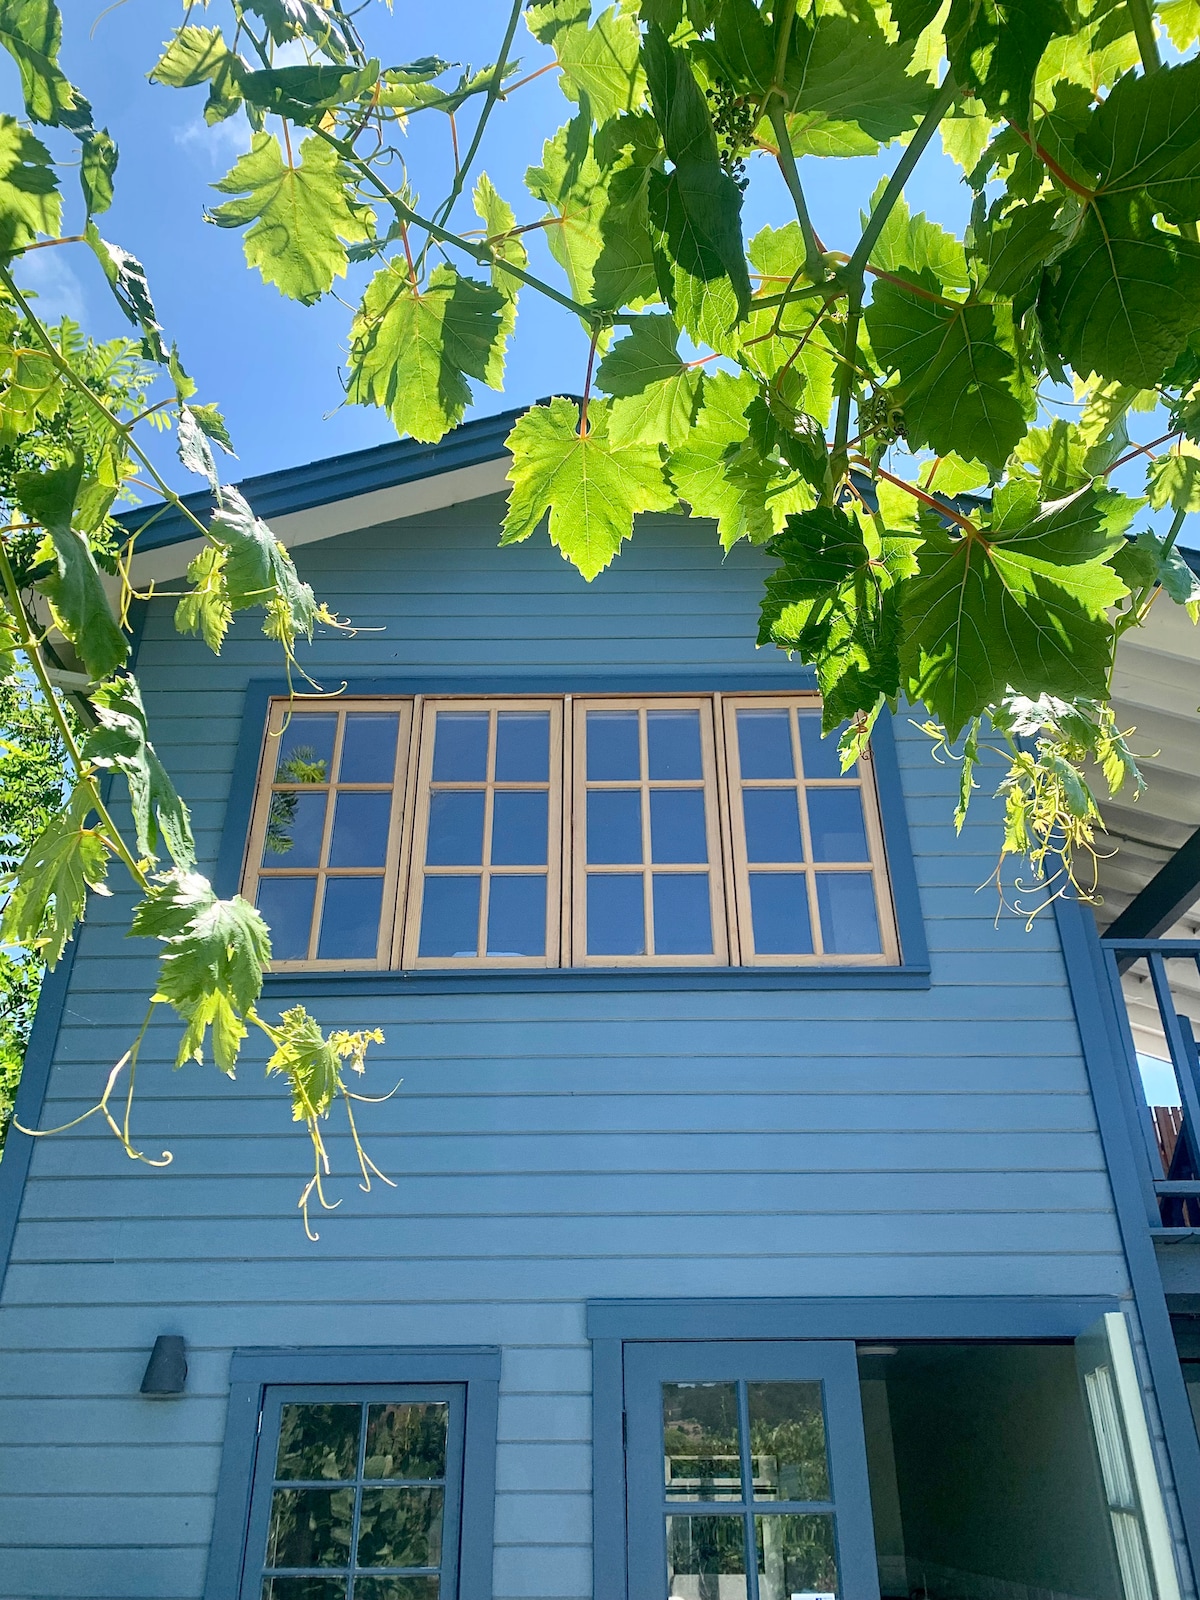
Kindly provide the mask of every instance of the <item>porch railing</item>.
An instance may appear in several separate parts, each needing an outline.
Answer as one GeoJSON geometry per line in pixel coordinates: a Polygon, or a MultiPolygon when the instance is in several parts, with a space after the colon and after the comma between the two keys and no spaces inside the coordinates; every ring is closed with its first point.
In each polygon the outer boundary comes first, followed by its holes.
{"type": "Polygon", "coordinates": [[[1130,1081],[1126,1107],[1134,1126],[1135,1143],[1144,1155],[1144,1187],[1153,1231],[1173,1233],[1200,1228],[1200,1061],[1193,1018],[1200,1006],[1200,940],[1139,939],[1102,940],[1130,1081]],[[1156,1059],[1169,1064],[1178,1098],[1175,1105],[1150,1105],[1144,1090],[1134,1033],[1143,1045],[1152,1040],[1156,1059]],[[1140,992],[1136,1001],[1131,1000],[1131,987],[1146,988],[1145,978],[1154,1003],[1148,1014],[1140,992]],[[1131,1014],[1136,1004],[1136,1025],[1131,1014]]]}

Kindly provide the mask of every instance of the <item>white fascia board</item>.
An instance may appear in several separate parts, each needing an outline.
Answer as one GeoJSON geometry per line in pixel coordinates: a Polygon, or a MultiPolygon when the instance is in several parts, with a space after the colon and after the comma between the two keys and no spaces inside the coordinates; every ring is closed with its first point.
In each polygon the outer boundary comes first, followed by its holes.
{"type": "MultiPolygon", "coordinates": [[[[497,459],[380,490],[375,490],[298,512],[277,516],[270,524],[273,534],[289,549],[354,531],[408,518],[507,491],[506,475],[511,458],[507,454],[497,459]]],[[[198,538],[134,554],[131,579],[138,590],[183,576],[190,561],[202,549],[203,541],[198,538]]]]}

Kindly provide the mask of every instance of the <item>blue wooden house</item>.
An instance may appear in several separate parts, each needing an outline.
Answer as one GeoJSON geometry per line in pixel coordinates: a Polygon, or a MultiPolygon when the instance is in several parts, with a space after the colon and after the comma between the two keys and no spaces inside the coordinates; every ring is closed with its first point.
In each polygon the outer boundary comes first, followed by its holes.
{"type": "MultiPolygon", "coordinates": [[[[766,556],[742,544],[723,557],[710,526],[678,515],[645,518],[625,555],[588,587],[544,540],[498,549],[509,416],[465,425],[434,449],[395,443],[245,484],[318,593],[361,630],[320,637],[304,664],[334,696],[288,706],[275,649],[251,627],[235,627],[220,658],[175,637],[169,593],[145,606],[137,659],[160,749],[192,808],[202,857],[223,892],[256,897],[275,929],[265,1009],[303,1002],[326,1027],[381,1026],[363,1092],[395,1096],[358,1112],[368,1152],[396,1185],[359,1192],[349,1135],[330,1122],[331,1200],[310,1243],[295,1208],[311,1154],[278,1089],[248,1057],[233,1084],[198,1064],[172,1071],[178,1029],[155,1021],[141,1067],[135,1125],[143,1148],[174,1153],[165,1172],[134,1165],[96,1121],[40,1142],[13,1131],[0,1174],[0,1596],[13,1600],[847,1600],[1184,1600],[1200,1574],[1200,1450],[1185,1382],[1200,1354],[1200,1116],[1194,1040],[1198,798],[1194,643],[1166,625],[1128,659],[1121,694],[1166,736],[1158,809],[1109,818],[1113,836],[1139,835],[1111,865],[1107,939],[1089,907],[1062,902],[1027,926],[980,889],[996,861],[996,811],[982,800],[960,837],[950,822],[956,777],[905,715],[879,726],[868,761],[842,776],[803,671],[752,643],[766,556]],[[1138,1077],[1135,1045],[1170,1080],[1154,1120],[1138,1077]]],[[[121,935],[128,904],[95,902],[70,958],[47,983],[17,1110],[26,1127],[59,1125],[89,1104],[140,1023],[157,951],[121,935]]],[[[145,533],[137,577],[169,591],[193,552],[185,526],[162,517],[145,533]]]]}

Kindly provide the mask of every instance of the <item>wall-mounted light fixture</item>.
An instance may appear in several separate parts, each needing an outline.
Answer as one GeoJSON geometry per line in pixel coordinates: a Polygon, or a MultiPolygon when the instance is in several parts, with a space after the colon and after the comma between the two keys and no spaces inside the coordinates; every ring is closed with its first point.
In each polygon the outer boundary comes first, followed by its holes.
{"type": "Polygon", "coordinates": [[[142,1395],[159,1398],[178,1396],[184,1392],[188,1370],[184,1337],[177,1335],[162,1334],[157,1337],[143,1376],[140,1391],[142,1395]]]}

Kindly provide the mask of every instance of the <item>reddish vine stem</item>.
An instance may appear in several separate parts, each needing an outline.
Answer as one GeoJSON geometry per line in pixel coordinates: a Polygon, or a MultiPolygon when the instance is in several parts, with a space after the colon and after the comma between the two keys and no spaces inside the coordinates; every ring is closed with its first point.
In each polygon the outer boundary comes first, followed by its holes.
{"type": "Polygon", "coordinates": [[[966,517],[962,515],[940,500],[902,479],[891,474],[885,470],[878,467],[874,469],[875,476],[883,479],[908,493],[921,502],[941,515],[946,516],[975,535],[979,535],[979,529],[966,517]]]}
{"type": "Polygon", "coordinates": [[[594,329],[591,336],[580,418],[579,438],[586,438],[588,434],[588,412],[593,375],[595,356],[599,334],[599,329],[594,329]]]}
{"type": "Polygon", "coordinates": [[[1006,119],[1011,127],[1063,186],[1085,200],[1093,200],[1096,192],[1080,184],[1068,174],[1030,134],[1010,119],[1006,119]]]}

